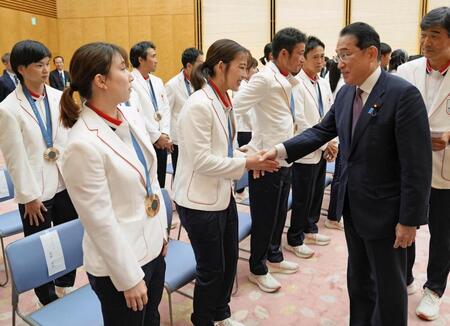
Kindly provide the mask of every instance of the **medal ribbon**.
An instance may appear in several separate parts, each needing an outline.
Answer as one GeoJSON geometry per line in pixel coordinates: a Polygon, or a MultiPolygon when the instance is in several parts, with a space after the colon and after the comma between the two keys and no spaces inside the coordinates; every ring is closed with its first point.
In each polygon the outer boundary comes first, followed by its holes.
{"type": "Polygon", "coordinates": [[[150,87],[150,92],[152,103],[154,107],[155,112],[158,112],[158,105],[154,89],[151,81],[151,77],[149,77],[148,80],[150,87]]]}
{"type": "Polygon", "coordinates": [[[191,87],[190,86],[188,81],[186,77],[184,77],[184,82],[187,90],[188,96],[192,95],[191,87]]]}
{"type": "Polygon", "coordinates": [[[139,144],[131,131],[130,132],[130,133],[133,145],[134,148],[139,160],[143,166],[145,172],[146,182],[145,189],[146,187],[147,196],[149,196],[153,194],[151,186],[150,177],[149,172],[147,167],[147,163],[144,156],[143,152],[139,144]]]}
{"type": "Polygon", "coordinates": [[[23,91],[35,115],[44,140],[46,144],[47,148],[53,147],[52,131],[52,127],[51,114],[48,97],[45,91],[44,103],[45,105],[46,122],[46,126],[45,126],[40,113],[36,105],[36,104],[27,88],[23,86],[23,91]]]}

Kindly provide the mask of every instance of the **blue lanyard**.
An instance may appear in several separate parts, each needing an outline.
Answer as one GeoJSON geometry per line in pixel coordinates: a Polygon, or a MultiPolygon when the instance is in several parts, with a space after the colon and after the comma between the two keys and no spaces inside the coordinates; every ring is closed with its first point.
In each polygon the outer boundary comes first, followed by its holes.
{"type": "Polygon", "coordinates": [[[144,168],[146,180],[146,188],[147,196],[149,196],[153,194],[151,186],[149,171],[148,170],[146,161],[142,150],[139,144],[130,129],[130,133],[133,145],[134,148],[139,160],[143,166],[144,168]]]}
{"type": "Polygon", "coordinates": [[[47,94],[45,92],[44,102],[45,106],[46,122],[46,126],[45,126],[40,113],[36,105],[36,104],[28,90],[23,86],[23,91],[35,115],[44,140],[46,144],[47,148],[53,147],[52,131],[52,127],[51,114],[48,98],[47,94]]]}
{"type": "MultiPolygon", "coordinates": [[[[229,112],[227,116],[228,132],[228,145],[227,156],[231,158],[233,157],[233,137],[231,123],[231,112],[229,112]]],[[[219,101],[222,102],[220,98],[212,85],[208,83],[209,85],[212,89],[219,101]]]]}
{"type": "Polygon", "coordinates": [[[228,122],[228,157],[232,158],[233,156],[233,141],[232,132],[231,121],[230,117],[231,113],[230,111],[227,118],[228,122]]]}
{"type": "Polygon", "coordinates": [[[192,95],[192,92],[188,81],[184,76],[184,82],[187,90],[188,96],[192,95]]]}
{"type": "Polygon", "coordinates": [[[154,107],[155,112],[158,112],[158,105],[154,89],[151,81],[151,77],[149,75],[149,79],[148,79],[150,87],[150,92],[152,103],[154,107]]]}
{"type": "Polygon", "coordinates": [[[290,109],[293,120],[295,123],[295,103],[294,98],[292,90],[291,92],[290,109]]]}
{"type": "Polygon", "coordinates": [[[323,117],[324,113],[323,102],[321,92],[321,90],[318,82],[316,82],[317,86],[318,98],[319,110],[319,114],[321,118],[323,117]]]}

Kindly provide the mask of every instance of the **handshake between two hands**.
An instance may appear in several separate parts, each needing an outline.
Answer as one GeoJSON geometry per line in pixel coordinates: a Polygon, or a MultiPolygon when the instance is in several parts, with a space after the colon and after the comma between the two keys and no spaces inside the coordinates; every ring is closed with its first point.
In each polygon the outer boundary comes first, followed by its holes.
{"type": "MultiPolygon", "coordinates": [[[[276,160],[277,156],[277,152],[275,148],[268,151],[266,150],[259,151],[258,153],[246,156],[246,164],[245,166],[247,170],[253,170],[253,178],[257,179],[258,178],[264,176],[264,172],[274,172],[278,171],[280,166],[278,161],[276,160]]],[[[248,151],[245,147],[238,149],[245,153],[248,151]]]]}

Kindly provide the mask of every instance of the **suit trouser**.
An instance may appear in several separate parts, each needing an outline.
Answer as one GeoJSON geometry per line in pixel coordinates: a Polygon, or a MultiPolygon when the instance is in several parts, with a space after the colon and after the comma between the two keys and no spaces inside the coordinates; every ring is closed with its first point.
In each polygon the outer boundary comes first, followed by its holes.
{"type": "Polygon", "coordinates": [[[432,188],[430,195],[429,227],[430,233],[429,256],[427,271],[427,281],[424,286],[441,296],[443,295],[445,291],[450,270],[450,189],[440,189],[432,188]]]}
{"type": "Polygon", "coordinates": [[[287,214],[288,202],[288,198],[292,179],[290,167],[282,167],[278,172],[272,173],[266,173],[262,178],[254,179],[252,171],[249,172],[249,184],[250,208],[252,220],[251,235],[251,253],[249,261],[250,271],[256,275],[265,275],[268,271],[266,264],[267,260],[274,263],[283,261],[284,259],[281,247],[281,240],[287,214]]]}
{"type": "Polygon", "coordinates": [[[178,161],[179,149],[178,145],[174,144],[173,147],[173,153],[172,151],[171,156],[173,171],[173,175],[172,177],[174,178],[176,173],[177,163],[178,161]]]}
{"type": "Polygon", "coordinates": [[[117,290],[109,277],[97,277],[88,273],[88,278],[91,286],[98,297],[101,304],[104,326],[160,326],[160,315],[158,309],[161,300],[164,287],[165,271],[166,267],[164,257],[160,255],[141,268],[145,273],[144,280],[147,287],[147,291],[148,301],[143,310],[134,312],[133,310],[127,307],[126,301],[123,292],[117,290]]]}
{"type": "Polygon", "coordinates": [[[292,196],[293,200],[291,218],[291,223],[287,235],[288,244],[292,246],[299,246],[303,244],[305,233],[318,233],[317,221],[319,221],[324,191],[324,187],[326,168],[326,160],[322,158],[317,164],[310,164],[294,163],[293,167],[292,196]]]}
{"type": "Polygon", "coordinates": [[[347,204],[344,210],[344,225],[348,251],[347,282],[350,301],[350,326],[389,326],[393,325],[398,326],[407,325],[407,305],[408,301],[406,287],[406,249],[399,248],[394,250],[393,246],[395,241],[394,229],[391,234],[382,239],[366,239],[359,236],[353,225],[352,219],[357,217],[352,217],[347,204]]]}
{"type": "MultiPolygon", "coordinates": [[[[53,225],[58,225],[77,218],[78,216],[66,189],[54,195],[52,199],[43,202],[43,204],[46,208],[48,212],[41,212],[44,218],[44,222],[40,222],[39,226],[30,225],[28,218],[24,219],[25,205],[19,203],[19,209],[22,220],[24,235],[27,236],[49,228],[53,225]]],[[[58,299],[58,298],[55,292],[55,285],[61,287],[70,287],[74,285],[76,274],[76,269],[58,278],[53,282],[49,282],[34,289],[36,295],[41,303],[45,305],[58,299]]]]}
{"type": "Polygon", "coordinates": [[[160,187],[163,188],[165,187],[166,174],[167,168],[167,150],[165,149],[159,149],[155,147],[154,148],[156,153],[157,159],[157,174],[160,187]]]}
{"type": "Polygon", "coordinates": [[[225,320],[231,316],[229,304],[237,268],[238,252],[238,215],[235,200],[231,197],[229,205],[224,211],[202,211],[188,208],[177,205],[177,209],[181,221],[187,232],[193,248],[197,264],[196,279],[194,291],[192,322],[196,326],[213,326],[215,321],[225,320]]]}
{"type": "Polygon", "coordinates": [[[333,174],[333,177],[331,185],[330,194],[329,205],[328,210],[328,214],[327,218],[330,220],[339,222],[341,220],[342,216],[337,216],[337,211],[336,213],[337,205],[338,194],[339,184],[339,178],[341,167],[340,157],[341,155],[340,150],[340,146],[339,149],[335,162],[335,170],[333,174]]]}

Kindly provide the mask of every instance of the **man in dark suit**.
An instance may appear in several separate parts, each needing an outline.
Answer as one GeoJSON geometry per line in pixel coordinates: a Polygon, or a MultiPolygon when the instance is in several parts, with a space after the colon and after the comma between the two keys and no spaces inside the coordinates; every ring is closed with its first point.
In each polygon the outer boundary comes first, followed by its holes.
{"type": "Polygon", "coordinates": [[[11,92],[15,90],[16,86],[19,82],[11,67],[10,60],[10,53],[5,53],[1,58],[3,64],[5,65],[5,69],[3,74],[0,78],[0,102],[4,100],[11,92]]]}
{"type": "Polygon", "coordinates": [[[430,133],[426,108],[419,91],[411,84],[381,70],[379,65],[380,49],[379,36],[372,27],[364,23],[352,23],[341,31],[336,51],[340,69],[346,84],[338,94],[332,108],[320,123],[269,151],[264,156],[268,158],[284,158],[290,163],[313,151],[339,135],[341,154],[337,208],[337,215],[343,214],[348,253],[347,281],[350,300],[350,325],[407,325],[406,254],[406,248],[415,241],[416,227],[427,223],[427,205],[430,191],[432,166],[430,133]]]}
{"type": "Polygon", "coordinates": [[[62,91],[70,84],[71,80],[69,73],[69,72],[64,70],[64,60],[62,56],[56,56],[53,60],[53,61],[55,65],[56,69],[50,72],[49,81],[51,86],[62,91]]]}

